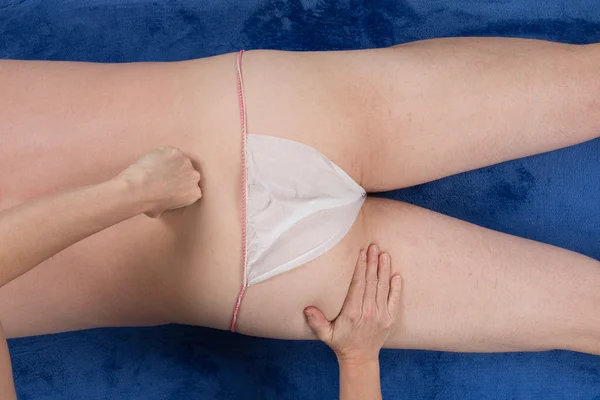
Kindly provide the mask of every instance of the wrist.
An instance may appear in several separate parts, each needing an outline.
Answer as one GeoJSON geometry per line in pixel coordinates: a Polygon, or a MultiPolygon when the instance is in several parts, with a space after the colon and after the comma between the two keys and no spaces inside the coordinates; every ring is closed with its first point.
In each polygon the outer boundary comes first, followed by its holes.
{"type": "Polygon", "coordinates": [[[343,359],[339,360],[340,392],[340,399],[382,399],[380,385],[380,366],[378,360],[368,357],[369,358],[351,359],[343,359]]]}
{"type": "Polygon", "coordinates": [[[337,355],[338,364],[341,366],[354,367],[358,367],[363,368],[367,366],[375,365],[379,366],[379,357],[377,353],[376,355],[355,357],[343,356],[337,355]]]}
{"type": "Polygon", "coordinates": [[[118,176],[103,183],[105,189],[113,193],[115,197],[119,199],[125,204],[126,204],[131,213],[136,215],[148,211],[150,208],[150,203],[141,189],[140,186],[135,184],[122,175],[118,175],[118,176]]]}

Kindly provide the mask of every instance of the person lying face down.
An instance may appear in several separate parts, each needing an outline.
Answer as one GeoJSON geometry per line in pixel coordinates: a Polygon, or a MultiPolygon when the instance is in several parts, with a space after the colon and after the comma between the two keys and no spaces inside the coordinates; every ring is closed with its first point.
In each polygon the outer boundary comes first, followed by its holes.
{"type": "Polygon", "coordinates": [[[3,155],[0,159],[0,208],[5,210],[35,198],[110,179],[147,151],[167,143],[181,149],[202,174],[202,202],[154,218],[134,217],[76,243],[0,289],[0,316],[7,338],[109,326],[142,326],[175,323],[235,330],[241,334],[284,339],[316,339],[302,312],[308,304],[317,307],[329,321],[339,315],[350,285],[357,251],[375,243],[395,261],[390,273],[402,275],[401,322],[396,320],[383,347],[470,352],[566,350],[600,354],[600,263],[581,254],[481,227],[403,202],[364,194],[407,187],[469,170],[586,141],[598,137],[600,122],[598,63],[600,44],[578,46],[532,40],[495,38],[443,38],[378,49],[329,52],[248,51],[241,54],[232,53],[183,62],[109,64],[0,60],[0,131],[3,155]]]}

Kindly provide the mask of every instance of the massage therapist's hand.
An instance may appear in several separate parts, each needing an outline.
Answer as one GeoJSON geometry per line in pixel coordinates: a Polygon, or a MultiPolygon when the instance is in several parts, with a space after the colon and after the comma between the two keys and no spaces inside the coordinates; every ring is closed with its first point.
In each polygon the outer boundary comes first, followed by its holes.
{"type": "Polygon", "coordinates": [[[332,321],[327,321],[323,314],[314,307],[307,307],[305,311],[309,325],[319,339],[331,347],[340,361],[347,360],[366,361],[378,359],[379,351],[385,342],[396,319],[400,299],[401,279],[399,275],[394,276],[390,281],[391,262],[388,254],[380,254],[376,245],[371,245],[367,252],[361,250],[355,269],[354,275],[345,301],[338,317],[332,321]]]}
{"type": "Polygon", "coordinates": [[[381,399],[379,368],[379,353],[387,338],[396,319],[400,303],[401,279],[398,274],[390,279],[391,269],[391,262],[388,254],[380,254],[376,245],[371,245],[367,252],[361,250],[347,296],[338,317],[332,321],[328,321],[319,309],[311,306],[305,309],[308,323],[318,338],[327,344],[336,354],[340,369],[340,396],[342,400],[366,399],[370,400],[381,399]]]}
{"type": "Polygon", "coordinates": [[[144,199],[144,213],[150,217],[159,217],[164,211],[176,209],[190,205],[200,199],[202,194],[199,186],[200,174],[193,166],[191,160],[175,147],[165,146],[148,153],[117,176],[117,179],[125,180],[130,187],[144,199]]]}

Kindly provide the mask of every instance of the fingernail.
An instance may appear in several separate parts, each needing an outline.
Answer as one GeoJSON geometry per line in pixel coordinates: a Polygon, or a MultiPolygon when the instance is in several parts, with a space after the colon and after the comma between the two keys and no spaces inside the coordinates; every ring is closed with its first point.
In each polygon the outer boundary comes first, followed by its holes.
{"type": "Polygon", "coordinates": [[[311,318],[312,316],[312,315],[309,311],[305,310],[304,312],[307,318],[311,318]]]}
{"type": "Polygon", "coordinates": [[[366,260],[366,258],[367,256],[365,251],[363,250],[361,250],[360,255],[361,260],[366,260]]]}
{"type": "Polygon", "coordinates": [[[395,276],[394,278],[394,282],[397,283],[399,283],[401,281],[401,277],[399,276],[395,276]]]}
{"type": "Polygon", "coordinates": [[[372,247],[373,251],[377,253],[379,250],[379,249],[377,245],[373,245],[372,247]]]}
{"type": "Polygon", "coordinates": [[[387,254],[383,254],[382,259],[383,262],[387,264],[388,262],[389,264],[389,255],[387,254]]]}

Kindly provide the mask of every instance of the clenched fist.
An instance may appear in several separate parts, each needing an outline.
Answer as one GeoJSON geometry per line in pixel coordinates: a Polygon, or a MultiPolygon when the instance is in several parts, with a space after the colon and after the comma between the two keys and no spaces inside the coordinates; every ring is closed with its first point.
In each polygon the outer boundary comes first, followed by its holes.
{"type": "Polygon", "coordinates": [[[164,146],[146,154],[118,175],[116,179],[123,180],[144,199],[144,213],[148,216],[154,218],[159,217],[163,212],[191,205],[201,198],[202,194],[199,184],[201,176],[192,164],[191,160],[175,147],[164,146]]]}

